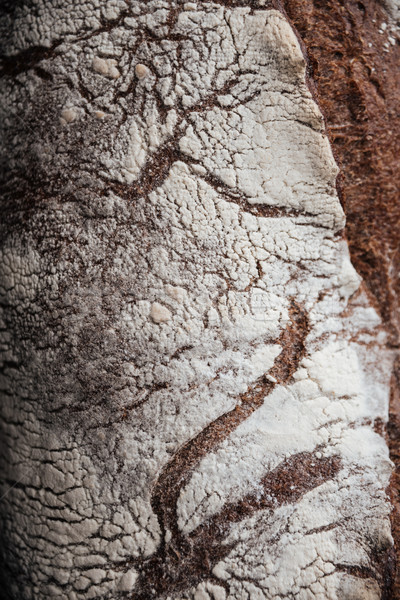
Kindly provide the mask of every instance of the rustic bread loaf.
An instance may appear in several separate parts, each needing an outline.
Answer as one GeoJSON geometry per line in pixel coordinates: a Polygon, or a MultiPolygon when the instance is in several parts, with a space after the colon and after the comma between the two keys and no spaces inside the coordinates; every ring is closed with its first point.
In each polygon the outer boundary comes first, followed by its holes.
{"type": "MultiPolygon", "coordinates": [[[[344,231],[345,217],[337,189],[338,168],[323,117],[307,69],[304,46],[280,3],[265,1],[67,0],[6,3],[0,21],[3,49],[1,99],[4,133],[1,251],[2,369],[1,539],[3,596],[7,599],[65,599],[262,600],[371,600],[388,597],[394,559],[388,490],[392,469],[383,429],[388,417],[389,388],[395,354],[381,308],[351,263],[344,231]]],[[[304,19],[318,9],[306,1],[304,19]]],[[[343,170],[348,187],[352,173],[343,170]]]]}

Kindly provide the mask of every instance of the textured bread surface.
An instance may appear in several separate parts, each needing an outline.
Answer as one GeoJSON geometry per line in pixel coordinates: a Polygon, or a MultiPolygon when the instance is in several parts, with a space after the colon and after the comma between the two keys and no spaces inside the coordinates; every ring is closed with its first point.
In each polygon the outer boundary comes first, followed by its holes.
{"type": "Polygon", "coordinates": [[[0,299],[2,368],[1,538],[3,595],[7,600],[64,598],[71,600],[130,598],[137,600],[375,600],[389,597],[393,563],[389,487],[392,468],[383,429],[387,420],[394,351],[386,317],[369,293],[375,279],[361,278],[352,265],[344,233],[345,217],[337,189],[338,168],[308,74],[304,49],[281,4],[263,1],[170,2],[165,0],[6,2],[0,22],[2,44],[1,107],[4,132],[0,299]]]}
{"type": "MultiPolygon", "coordinates": [[[[394,508],[392,515],[392,525],[397,554],[400,548],[400,504],[399,500],[400,446],[400,368],[398,354],[400,335],[400,165],[399,157],[400,143],[400,15],[398,2],[388,2],[386,6],[375,1],[317,2],[313,0],[286,0],[284,6],[306,49],[309,62],[309,73],[315,86],[314,93],[326,119],[327,131],[340,171],[338,182],[346,217],[346,231],[352,262],[363,278],[369,292],[369,297],[384,321],[392,348],[397,349],[391,385],[390,417],[387,431],[391,456],[396,468],[392,478],[391,491],[394,508]]],[[[400,598],[400,571],[398,571],[391,598],[400,598]]]]}

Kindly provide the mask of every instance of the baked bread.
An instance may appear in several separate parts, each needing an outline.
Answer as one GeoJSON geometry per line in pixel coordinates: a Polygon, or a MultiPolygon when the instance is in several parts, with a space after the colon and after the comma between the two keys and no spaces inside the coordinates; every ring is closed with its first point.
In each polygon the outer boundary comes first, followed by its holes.
{"type": "MultiPolygon", "coordinates": [[[[400,145],[400,89],[399,2],[387,2],[385,7],[376,1],[338,3],[330,0],[323,2],[288,0],[285,4],[286,11],[304,44],[307,53],[309,72],[315,85],[313,89],[326,119],[327,131],[340,170],[338,184],[347,219],[345,232],[349,244],[352,263],[363,278],[372,303],[384,322],[390,347],[398,350],[400,327],[399,307],[400,287],[400,204],[399,200],[400,172],[398,157],[400,145]]],[[[391,457],[395,465],[389,492],[394,506],[392,514],[392,529],[397,552],[400,545],[399,481],[400,457],[400,406],[399,402],[400,376],[397,352],[391,382],[390,412],[387,433],[391,457]]],[[[398,572],[392,588],[389,584],[389,598],[400,598],[400,573],[398,572]]]]}
{"type": "MultiPolygon", "coordinates": [[[[222,0],[190,2],[172,0],[49,1],[5,3],[0,23],[3,48],[1,99],[4,133],[1,252],[2,370],[1,536],[3,597],[12,600],[63,598],[70,600],[133,598],[137,600],[376,600],[390,597],[394,575],[394,546],[390,517],[393,508],[388,489],[393,470],[385,434],[395,351],[389,313],[369,277],[353,250],[355,270],[348,251],[361,240],[359,223],[346,229],[340,196],[349,199],[349,215],[360,211],[367,194],[351,202],[354,173],[339,152],[335,125],[326,106],[334,100],[325,80],[331,64],[320,59],[325,20],[336,8],[335,2],[315,3],[222,0]],[[327,71],[312,82],[307,53],[327,71]],[[338,163],[344,169],[338,191],[338,163]]],[[[387,8],[374,7],[390,21],[390,37],[398,35],[387,8]]],[[[374,209],[365,201],[367,223],[372,223],[374,209]]],[[[361,126],[350,137],[369,135],[361,126]]]]}

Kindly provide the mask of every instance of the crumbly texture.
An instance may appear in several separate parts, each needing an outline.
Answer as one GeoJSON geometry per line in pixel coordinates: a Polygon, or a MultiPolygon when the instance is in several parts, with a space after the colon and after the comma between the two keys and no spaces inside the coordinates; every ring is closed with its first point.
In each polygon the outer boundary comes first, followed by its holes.
{"type": "Polygon", "coordinates": [[[306,64],[299,42],[286,17],[268,2],[87,1],[37,2],[9,5],[0,23],[4,46],[1,105],[5,144],[1,259],[2,427],[2,594],[9,600],[131,598],[138,600],[378,600],[386,595],[392,549],[387,488],[392,470],[380,425],[387,420],[392,355],[382,323],[351,263],[343,235],[344,215],[336,190],[337,168],[319,109],[306,82],[306,64]]]}
{"type": "MultiPolygon", "coordinates": [[[[309,73],[315,86],[314,90],[326,119],[328,136],[340,168],[339,186],[347,220],[346,229],[352,262],[365,281],[370,298],[382,318],[389,335],[390,344],[396,353],[391,389],[390,417],[387,431],[391,457],[396,467],[390,487],[394,509],[392,516],[392,527],[398,554],[400,547],[400,402],[400,364],[398,354],[400,339],[400,203],[399,199],[400,177],[399,149],[400,145],[400,27],[399,2],[386,2],[388,12],[375,0],[359,2],[348,0],[340,4],[334,1],[319,3],[313,0],[290,0],[285,3],[286,10],[306,48],[309,61],[309,73]]],[[[400,570],[398,570],[391,598],[400,598],[400,570]]]]}

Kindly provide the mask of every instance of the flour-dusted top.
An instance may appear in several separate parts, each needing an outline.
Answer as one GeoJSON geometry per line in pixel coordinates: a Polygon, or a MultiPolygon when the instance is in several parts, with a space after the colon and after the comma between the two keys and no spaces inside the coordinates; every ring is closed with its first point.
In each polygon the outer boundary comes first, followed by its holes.
{"type": "Polygon", "coordinates": [[[4,573],[9,598],[118,598],[186,600],[379,599],[384,582],[383,566],[392,545],[386,492],[391,470],[386,445],[377,429],[386,418],[391,357],[378,319],[351,264],[341,233],[345,220],[335,186],[337,171],[319,110],[307,86],[305,61],[298,41],[284,16],[265,2],[134,1],[94,3],[45,2],[16,7],[3,72],[1,101],[8,152],[6,156],[1,290],[4,327],[3,425],[6,450],[0,464],[4,485],[4,543],[9,567],[4,573]]]}

